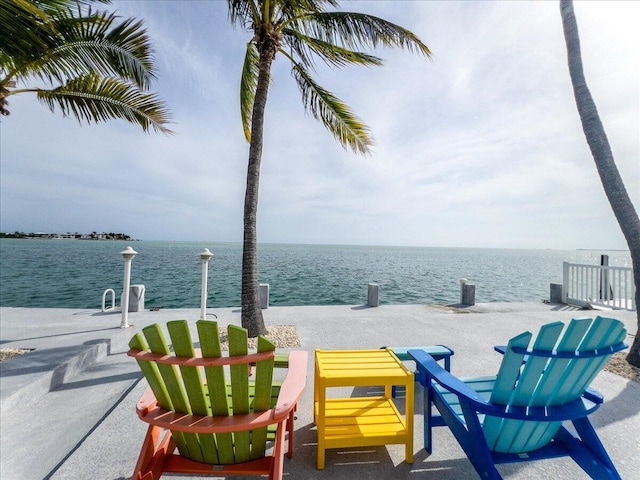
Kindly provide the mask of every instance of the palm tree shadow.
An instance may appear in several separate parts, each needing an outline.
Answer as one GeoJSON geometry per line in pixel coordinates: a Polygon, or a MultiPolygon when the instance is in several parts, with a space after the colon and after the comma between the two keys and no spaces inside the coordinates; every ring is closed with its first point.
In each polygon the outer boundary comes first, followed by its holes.
{"type": "Polygon", "coordinates": [[[595,427],[605,426],[614,423],[636,416],[640,409],[637,399],[640,398],[640,383],[629,380],[623,390],[617,395],[609,400],[605,395],[604,401],[600,409],[592,415],[592,420],[595,427]]]}

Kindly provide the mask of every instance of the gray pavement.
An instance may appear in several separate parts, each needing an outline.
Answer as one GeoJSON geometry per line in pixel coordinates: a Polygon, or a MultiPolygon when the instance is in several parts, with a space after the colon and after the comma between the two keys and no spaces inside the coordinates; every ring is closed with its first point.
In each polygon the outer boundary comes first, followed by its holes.
{"type": "MultiPolygon", "coordinates": [[[[28,354],[0,363],[0,478],[4,480],[55,479],[88,479],[121,480],[131,476],[146,428],[135,416],[135,403],[146,387],[135,362],[126,356],[126,344],[135,331],[148,324],[175,319],[198,320],[199,309],[147,311],[129,314],[130,329],[119,329],[120,314],[87,310],[4,308],[0,308],[0,347],[35,348],[28,354]]],[[[464,308],[427,305],[292,307],[271,307],[263,311],[266,325],[295,325],[302,347],[310,355],[306,393],[299,404],[294,458],[285,462],[285,479],[456,479],[479,478],[447,428],[435,429],[433,454],[427,457],[422,444],[422,390],[416,387],[414,464],[405,464],[403,446],[391,446],[327,451],[326,469],[316,470],[316,433],[312,418],[314,349],[376,348],[382,345],[413,345],[444,344],[453,348],[452,372],[460,376],[495,374],[501,358],[492,347],[525,330],[536,332],[542,323],[600,314],[624,320],[630,334],[636,334],[636,312],[618,311],[612,312],[580,311],[568,306],[539,303],[493,303],[464,308]]],[[[640,443],[636,432],[640,431],[640,385],[603,370],[592,384],[605,395],[605,405],[590,417],[623,479],[640,479],[640,443]]],[[[510,479],[581,479],[587,476],[568,458],[497,467],[503,476],[510,479]]],[[[240,324],[239,309],[208,309],[208,318],[217,318],[221,325],[240,324]]]]}

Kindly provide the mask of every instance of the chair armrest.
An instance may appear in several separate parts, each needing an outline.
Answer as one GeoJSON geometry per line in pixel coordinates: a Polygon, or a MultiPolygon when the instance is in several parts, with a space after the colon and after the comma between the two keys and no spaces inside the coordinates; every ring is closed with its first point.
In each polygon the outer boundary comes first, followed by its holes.
{"type": "Polygon", "coordinates": [[[589,387],[588,387],[582,395],[584,398],[594,403],[600,404],[604,402],[604,399],[601,393],[597,390],[593,388],[589,387]]]}
{"type": "Polygon", "coordinates": [[[189,433],[207,434],[216,433],[229,433],[265,427],[282,421],[282,419],[276,418],[274,408],[260,412],[237,415],[207,416],[192,415],[163,409],[156,404],[142,412],[138,411],[139,419],[147,423],[168,430],[189,433]]]}
{"type": "Polygon", "coordinates": [[[446,370],[435,361],[432,356],[421,350],[414,350],[412,349],[407,352],[414,359],[418,371],[421,384],[426,387],[428,386],[422,381],[426,379],[425,375],[433,380],[444,388],[460,397],[463,397],[478,409],[484,407],[492,407],[479,394],[446,370]]]}
{"type": "Polygon", "coordinates": [[[156,398],[151,388],[147,387],[143,394],[138,401],[136,405],[136,410],[139,416],[147,414],[149,410],[156,407],[158,403],[156,398]]]}
{"type": "Polygon", "coordinates": [[[289,355],[289,367],[285,378],[282,384],[276,405],[274,411],[274,416],[279,419],[287,417],[291,411],[295,408],[306,386],[307,369],[308,359],[308,352],[304,351],[292,351],[289,355]]]}

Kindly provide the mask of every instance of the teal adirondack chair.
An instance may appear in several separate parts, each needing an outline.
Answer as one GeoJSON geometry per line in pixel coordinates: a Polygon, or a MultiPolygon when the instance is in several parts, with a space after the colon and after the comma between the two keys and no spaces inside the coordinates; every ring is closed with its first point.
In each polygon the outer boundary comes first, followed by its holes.
{"type": "Polygon", "coordinates": [[[196,323],[200,345],[196,350],[186,320],[168,321],[167,326],[173,348],[172,352],[159,324],[146,327],[132,338],[128,355],[136,359],[150,387],[142,396],[136,407],[139,418],[149,425],[132,479],[139,480],[156,480],[165,472],[201,475],[269,475],[270,479],[282,479],[286,429],[289,434],[289,457],[293,450],[293,419],[297,403],[305,388],[308,353],[301,351],[291,352],[285,365],[288,369],[284,382],[275,382],[273,376],[276,361],[275,345],[265,337],[258,337],[257,353],[248,353],[247,330],[232,325],[228,327],[229,356],[222,355],[217,322],[201,320],[196,323]],[[272,456],[267,456],[268,443],[273,440],[272,456]]]}
{"type": "Polygon", "coordinates": [[[572,320],[567,327],[560,321],[543,326],[531,347],[532,333],[526,332],[512,338],[506,347],[496,347],[504,356],[497,376],[462,379],[458,379],[442,368],[425,352],[411,349],[408,354],[416,361],[420,382],[425,388],[425,450],[432,452],[432,426],[448,426],[482,479],[502,479],[494,465],[570,455],[592,478],[620,479],[620,477],[597,435],[587,416],[598,408],[603,401],[603,396],[588,386],[613,353],[624,349],[626,332],[623,323],[614,319],[598,317],[572,320]],[[577,433],[573,434],[562,424],[571,420],[577,433]],[[437,408],[439,415],[432,412],[432,404],[437,408]]]}

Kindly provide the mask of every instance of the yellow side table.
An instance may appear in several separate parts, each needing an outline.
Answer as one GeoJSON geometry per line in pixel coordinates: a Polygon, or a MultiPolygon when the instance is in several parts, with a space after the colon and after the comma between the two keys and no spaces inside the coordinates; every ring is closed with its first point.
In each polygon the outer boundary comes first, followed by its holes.
{"type": "Polygon", "coordinates": [[[317,426],[318,438],[318,448],[317,469],[323,469],[325,464],[325,449],[332,448],[405,444],[405,459],[407,463],[413,463],[413,421],[414,399],[414,376],[389,349],[355,350],[315,350],[314,401],[314,419],[317,426]],[[347,386],[385,386],[384,396],[347,398],[327,398],[327,388],[347,386]],[[395,405],[391,394],[392,386],[406,386],[405,413],[403,416],[395,405]]]}

